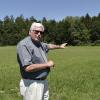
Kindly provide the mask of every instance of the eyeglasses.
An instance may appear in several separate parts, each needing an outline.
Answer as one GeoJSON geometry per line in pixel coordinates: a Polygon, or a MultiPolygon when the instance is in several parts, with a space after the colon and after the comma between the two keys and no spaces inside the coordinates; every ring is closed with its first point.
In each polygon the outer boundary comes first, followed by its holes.
{"type": "Polygon", "coordinates": [[[45,33],[44,32],[36,30],[34,30],[32,31],[36,34],[40,33],[41,34],[45,33]]]}

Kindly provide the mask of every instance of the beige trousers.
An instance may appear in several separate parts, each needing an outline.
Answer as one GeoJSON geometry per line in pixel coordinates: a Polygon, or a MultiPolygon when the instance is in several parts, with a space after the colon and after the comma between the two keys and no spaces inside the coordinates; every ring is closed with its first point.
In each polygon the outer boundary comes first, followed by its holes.
{"type": "Polygon", "coordinates": [[[48,84],[47,80],[33,80],[25,79],[21,79],[20,84],[20,92],[23,97],[23,100],[49,100],[49,95],[48,84]]]}

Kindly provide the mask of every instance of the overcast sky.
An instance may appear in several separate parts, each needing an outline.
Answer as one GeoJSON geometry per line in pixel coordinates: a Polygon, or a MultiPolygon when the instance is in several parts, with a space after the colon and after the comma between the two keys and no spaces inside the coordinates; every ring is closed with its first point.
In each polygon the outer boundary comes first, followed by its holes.
{"type": "Polygon", "coordinates": [[[28,18],[32,16],[38,20],[40,20],[44,17],[47,17],[45,18],[50,19],[61,20],[67,16],[85,16],[87,12],[90,16],[97,16],[100,11],[100,0],[0,0],[0,19],[3,19],[7,14],[8,16],[13,15],[15,17],[20,16],[21,14],[25,17],[23,18],[28,18]]]}

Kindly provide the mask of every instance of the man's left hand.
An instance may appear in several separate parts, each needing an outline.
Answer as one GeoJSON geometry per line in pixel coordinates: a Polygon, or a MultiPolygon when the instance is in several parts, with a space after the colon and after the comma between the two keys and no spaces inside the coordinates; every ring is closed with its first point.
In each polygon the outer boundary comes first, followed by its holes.
{"type": "Polygon", "coordinates": [[[66,47],[65,46],[68,44],[66,43],[64,43],[60,45],[60,49],[61,47],[62,49],[66,47]]]}

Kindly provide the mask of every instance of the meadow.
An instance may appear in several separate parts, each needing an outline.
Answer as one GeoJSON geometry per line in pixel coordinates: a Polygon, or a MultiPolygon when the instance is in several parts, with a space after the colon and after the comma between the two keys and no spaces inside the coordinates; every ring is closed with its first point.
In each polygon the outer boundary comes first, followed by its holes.
{"type": "MultiPolygon", "coordinates": [[[[50,100],[100,100],[100,46],[77,46],[73,47],[69,46],[67,48],[63,49],[51,50],[48,55],[49,59],[52,59],[55,63],[55,67],[51,69],[51,71],[48,77],[50,94],[50,100]]],[[[16,58],[16,47],[14,46],[7,46],[5,47],[0,47],[0,100],[22,100],[22,97],[20,96],[19,89],[20,73],[16,58]]]]}

